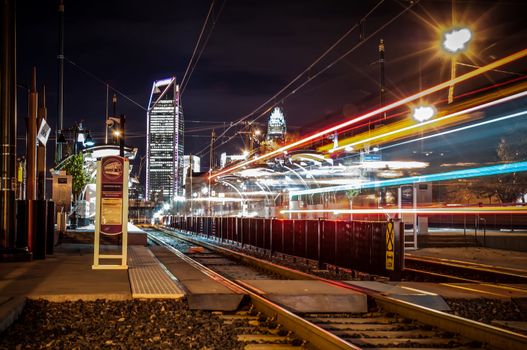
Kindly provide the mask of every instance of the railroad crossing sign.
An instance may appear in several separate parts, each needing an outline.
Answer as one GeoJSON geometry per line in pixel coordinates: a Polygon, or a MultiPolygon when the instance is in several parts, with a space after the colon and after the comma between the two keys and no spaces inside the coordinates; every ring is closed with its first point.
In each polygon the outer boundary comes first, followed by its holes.
{"type": "Polygon", "coordinates": [[[394,257],[394,249],[395,235],[394,224],[392,220],[387,223],[386,230],[386,270],[389,270],[394,271],[395,264],[394,257]]]}

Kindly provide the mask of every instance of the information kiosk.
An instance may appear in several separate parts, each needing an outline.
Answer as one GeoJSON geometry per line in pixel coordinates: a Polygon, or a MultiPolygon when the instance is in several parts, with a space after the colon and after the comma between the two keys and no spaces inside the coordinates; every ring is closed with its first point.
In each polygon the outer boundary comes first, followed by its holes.
{"type": "Polygon", "coordinates": [[[96,211],[94,245],[94,261],[91,269],[127,269],[127,249],[128,233],[127,229],[128,217],[128,185],[129,161],[127,158],[118,156],[106,156],[97,162],[97,180],[96,211]],[[100,254],[100,241],[101,235],[116,236],[121,235],[122,239],[121,254],[100,254]],[[121,260],[121,264],[101,264],[101,259],[121,260]]]}

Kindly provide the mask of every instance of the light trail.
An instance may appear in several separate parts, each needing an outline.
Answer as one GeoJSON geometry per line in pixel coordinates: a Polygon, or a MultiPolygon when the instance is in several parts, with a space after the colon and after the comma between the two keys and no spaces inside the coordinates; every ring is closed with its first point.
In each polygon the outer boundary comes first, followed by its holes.
{"type": "Polygon", "coordinates": [[[267,159],[280,154],[290,149],[338,130],[380,114],[413,101],[430,94],[472,78],[506,64],[527,56],[527,48],[513,54],[495,61],[487,65],[449,80],[385,106],[369,112],[360,116],[324,130],[282,147],[276,150],[250,160],[245,161],[227,168],[208,177],[211,179],[229,173],[235,170],[264,159],[267,159]]]}
{"type": "Polygon", "coordinates": [[[515,113],[489,120],[477,123],[438,133],[431,135],[429,135],[410,140],[397,143],[397,144],[390,145],[380,148],[380,150],[390,149],[391,148],[400,146],[414,142],[433,138],[453,133],[470,129],[477,127],[486,125],[518,117],[522,116],[527,115],[527,111],[523,111],[521,112],[515,113]]]}
{"type": "Polygon", "coordinates": [[[364,182],[360,184],[353,184],[334,186],[305,190],[293,191],[289,192],[289,197],[301,195],[349,190],[354,189],[362,189],[402,185],[418,183],[439,181],[477,177],[527,171],[527,161],[518,162],[468,169],[432,174],[394,179],[364,182]]]}
{"type": "Polygon", "coordinates": [[[343,214],[460,214],[458,215],[467,214],[527,214],[527,207],[522,206],[520,207],[470,207],[450,208],[446,207],[436,208],[427,208],[405,209],[394,208],[386,209],[381,208],[377,209],[323,209],[319,210],[315,209],[311,209],[301,210],[302,209],[281,210],[280,213],[285,214],[298,214],[321,213],[331,213],[336,215],[343,214]]]}
{"type": "MultiPolygon", "coordinates": [[[[344,143],[338,147],[329,149],[332,152],[338,151],[347,147],[353,147],[376,140],[381,140],[385,142],[393,141],[395,139],[387,137],[400,134],[398,138],[407,136],[409,131],[422,128],[425,126],[436,123],[443,122],[452,118],[467,114],[503,103],[522,97],[527,96],[527,90],[519,93],[512,95],[493,101],[482,104],[472,107],[440,117],[426,121],[418,123],[409,120],[398,123],[387,129],[393,129],[389,131],[378,135],[363,139],[361,134],[352,138],[360,140],[348,143],[344,143]],[[411,123],[409,126],[401,126],[402,122],[406,124],[411,123]]],[[[319,147],[319,150],[323,150],[328,149],[330,145],[319,147]]],[[[446,123],[442,126],[450,126],[455,121],[450,121],[450,124],[446,123]]],[[[461,122],[465,120],[459,120],[456,122],[461,122]]]]}

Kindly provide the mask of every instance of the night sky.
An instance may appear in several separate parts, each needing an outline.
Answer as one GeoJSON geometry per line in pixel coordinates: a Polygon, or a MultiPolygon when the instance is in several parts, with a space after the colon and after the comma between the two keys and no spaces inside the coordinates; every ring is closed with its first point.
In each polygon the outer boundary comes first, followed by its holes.
{"type": "MultiPolygon", "coordinates": [[[[282,88],[309,65],[379,1],[263,1],[217,0],[214,9],[215,27],[182,97],[187,130],[213,125],[194,121],[232,122],[252,111],[282,88]]],[[[145,108],[153,81],[175,75],[179,82],[184,73],[211,2],[207,1],[65,1],[65,57],[124,93],[145,108]]],[[[420,84],[425,87],[449,79],[449,61],[439,53],[436,28],[451,21],[451,1],[427,1],[423,0],[326,72],[293,94],[289,90],[266,107],[276,104],[284,108],[288,124],[296,130],[314,124],[329,114],[352,116],[364,108],[375,108],[378,103],[378,79],[379,75],[377,46],[380,38],[384,38],[386,49],[387,102],[416,91],[420,84]]],[[[39,85],[46,84],[47,90],[48,120],[55,125],[57,99],[58,1],[26,1],[17,2],[18,78],[20,84],[29,84],[32,66],[36,65],[39,85]]],[[[467,1],[455,0],[457,21],[473,26],[474,36],[471,48],[474,52],[464,61],[482,65],[524,48],[527,29],[524,16],[527,12],[526,1],[467,1]]],[[[103,136],[106,86],[70,63],[65,62],[65,128],[80,120],[99,137],[103,136]]],[[[131,137],[128,143],[138,147],[144,155],[146,124],[146,111],[119,96],[117,112],[127,115],[127,132],[131,137]]],[[[400,13],[411,2],[389,0],[382,3],[365,21],[364,32],[366,36],[400,13]]],[[[185,154],[194,153],[208,145],[210,129],[186,134],[185,154]]],[[[359,31],[355,29],[334,52],[312,70],[312,75],[359,42],[359,31]]],[[[19,136],[23,136],[26,96],[24,89],[19,89],[19,136]]],[[[526,73],[525,60],[505,69],[526,73]]],[[[486,82],[507,79],[506,75],[495,74],[485,78],[486,82]]],[[[236,151],[242,146],[239,140],[222,149],[236,151]]]]}

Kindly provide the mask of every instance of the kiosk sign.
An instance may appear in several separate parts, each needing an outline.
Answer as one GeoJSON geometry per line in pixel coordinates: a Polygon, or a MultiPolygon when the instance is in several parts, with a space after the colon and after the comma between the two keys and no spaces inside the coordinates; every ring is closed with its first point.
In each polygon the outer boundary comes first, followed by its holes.
{"type": "Polygon", "coordinates": [[[93,269],[127,269],[127,253],[128,197],[128,182],[129,162],[127,158],[116,156],[104,157],[97,163],[97,191],[94,250],[94,258],[93,269]],[[109,235],[122,235],[122,249],[121,254],[100,254],[100,234],[109,235]],[[100,264],[100,259],[120,259],[122,264],[116,265],[100,264]]]}
{"type": "Polygon", "coordinates": [[[121,234],[123,225],[123,182],[124,158],[115,156],[103,157],[101,168],[101,186],[100,231],[102,234],[111,235],[121,234]]]}

